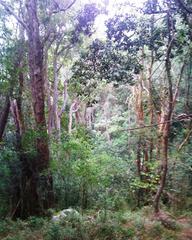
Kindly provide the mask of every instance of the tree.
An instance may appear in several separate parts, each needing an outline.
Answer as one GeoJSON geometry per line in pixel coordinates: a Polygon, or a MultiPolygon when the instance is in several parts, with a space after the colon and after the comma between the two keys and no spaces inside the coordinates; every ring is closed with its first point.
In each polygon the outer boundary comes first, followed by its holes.
{"type": "MultiPolygon", "coordinates": [[[[43,42],[40,34],[40,20],[38,16],[38,4],[36,0],[27,0],[25,4],[26,8],[23,7],[23,2],[20,2],[20,6],[19,11],[23,11],[21,15],[16,13],[10,5],[3,1],[0,1],[1,4],[9,14],[13,15],[18,22],[26,31],[28,39],[28,57],[30,80],[31,85],[32,101],[35,123],[35,130],[37,134],[35,141],[36,155],[33,159],[29,160],[27,156],[22,160],[23,166],[22,186],[20,190],[18,203],[16,207],[19,209],[24,209],[24,211],[17,212],[17,216],[26,217],[26,216],[43,214],[44,210],[52,206],[53,202],[52,185],[52,176],[47,172],[49,168],[49,154],[48,137],[46,131],[45,105],[44,84],[45,84],[43,50],[43,42]],[[40,195],[41,187],[45,190],[46,197],[42,198],[40,195]],[[21,16],[24,16],[23,20],[21,16]]],[[[52,9],[50,15],[61,11],[65,11],[72,6],[75,1],[73,1],[67,6],[61,8],[59,7],[52,9]]]]}

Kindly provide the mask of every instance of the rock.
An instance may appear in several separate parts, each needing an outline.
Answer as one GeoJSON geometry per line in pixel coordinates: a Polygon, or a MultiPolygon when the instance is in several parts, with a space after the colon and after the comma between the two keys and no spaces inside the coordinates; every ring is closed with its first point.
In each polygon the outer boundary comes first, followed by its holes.
{"type": "Polygon", "coordinates": [[[51,220],[54,222],[59,222],[61,220],[60,215],[54,215],[51,220]]]}
{"type": "Polygon", "coordinates": [[[61,211],[55,215],[52,216],[52,221],[54,222],[58,222],[66,218],[67,218],[67,217],[72,215],[73,216],[79,217],[80,216],[79,211],[78,213],[75,209],[69,208],[70,209],[65,209],[61,211]]]}

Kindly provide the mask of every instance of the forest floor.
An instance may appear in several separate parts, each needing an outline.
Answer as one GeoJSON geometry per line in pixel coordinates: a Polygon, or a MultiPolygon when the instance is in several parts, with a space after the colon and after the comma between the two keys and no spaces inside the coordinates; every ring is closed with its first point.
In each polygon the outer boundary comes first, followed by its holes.
{"type": "Polygon", "coordinates": [[[171,215],[167,213],[161,213],[160,217],[155,217],[147,207],[142,210],[138,211],[106,211],[88,211],[82,215],[71,215],[56,222],[49,218],[43,218],[31,217],[27,220],[23,221],[21,220],[13,221],[8,218],[0,221],[0,239],[5,240],[192,240],[192,216],[183,215],[178,217],[171,217],[171,215]]]}
{"type": "Polygon", "coordinates": [[[178,219],[178,223],[182,226],[182,230],[179,236],[179,239],[182,240],[192,240],[192,219],[190,218],[184,217],[182,217],[178,219]]]}

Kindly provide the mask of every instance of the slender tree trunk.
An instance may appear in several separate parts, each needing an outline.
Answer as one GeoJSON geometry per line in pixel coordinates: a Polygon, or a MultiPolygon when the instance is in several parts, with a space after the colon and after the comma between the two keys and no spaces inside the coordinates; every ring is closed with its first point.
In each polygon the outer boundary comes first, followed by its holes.
{"type": "Polygon", "coordinates": [[[161,171],[162,175],[161,173],[160,185],[156,193],[154,200],[154,209],[155,213],[158,213],[160,209],[159,207],[160,201],[161,196],[165,186],[167,173],[168,165],[168,136],[170,125],[169,123],[168,123],[165,130],[164,130],[162,138],[162,146],[161,144],[162,150],[161,148],[162,153],[161,158],[162,156],[161,171]]]}
{"type": "Polygon", "coordinates": [[[68,129],[68,133],[71,134],[72,130],[73,116],[73,114],[77,112],[78,111],[80,106],[79,107],[79,102],[76,98],[71,105],[69,112],[69,118],[68,129]]]}
{"type": "MultiPolygon", "coordinates": [[[[152,76],[154,61],[154,52],[155,51],[151,50],[151,63],[149,67],[149,75],[148,80],[149,88],[148,86],[149,90],[149,106],[150,110],[149,108],[150,116],[150,124],[153,125],[154,123],[154,112],[153,99],[152,90],[153,92],[152,80],[152,76]]],[[[153,138],[154,137],[150,137],[149,142],[150,140],[149,153],[149,158],[151,162],[153,158],[154,141],[153,138]]],[[[153,34],[154,30],[154,16],[152,16],[151,23],[152,27],[151,25],[151,34],[153,34]]]]}
{"type": "MultiPolygon", "coordinates": [[[[22,136],[24,132],[23,123],[21,103],[21,92],[19,88],[19,93],[20,104],[18,104],[18,102],[15,98],[11,103],[11,110],[13,118],[15,123],[16,131],[16,137],[17,141],[16,148],[18,156],[20,160],[21,166],[21,175],[18,175],[15,171],[15,169],[12,170],[12,184],[13,188],[11,194],[12,192],[11,203],[11,217],[13,218],[22,217],[23,213],[23,207],[22,209],[23,201],[21,192],[22,193],[23,192],[22,187],[21,180],[23,175],[24,157],[22,146],[22,136]]],[[[20,88],[21,86],[18,87],[20,88]]]]}
{"type": "MultiPolygon", "coordinates": [[[[23,26],[19,26],[19,43],[16,54],[17,57],[15,63],[15,72],[18,72],[18,93],[16,99],[12,100],[11,103],[11,110],[13,118],[15,123],[16,131],[16,150],[20,161],[21,173],[23,169],[23,154],[22,141],[22,137],[25,131],[24,117],[23,114],[22,108],[22,104],[24,81],[24,56],[25,48],[24,31],[23,26]]],[[[11,180],[12,182],[11,203],[11,216],[14,217],[21,216],[21,207],[22,202],[21,195],[22,190],[21,187],[21,178],[22,174],[20,176],[17,171],[14,167],[12,170],[12,176],[11,180]]]]}
{"type": "Polygon", "coordinates": [[[50,85],[48,77],[48,49],[45,49],[44,52],[44,74],[45,90],[45,94],[46,100],[48,111],[48,121],[47,126],[49,135],[51,132],[51,116],[50,118],[51,114],[52,107],[51,96],[50,85]]]}
{"type": "MultiPolygon", "coordinates": [[[[190,58],[188,68],[188,72],[185,82],[185,112],[189,114],[191,111],[191,99],[190,101],[191,97],[190,99],[191,85],[192,65],[192,57],[191,55],[190,58]]],[[[190,54],[192,55],[192,53],[190,54]]]]}
{"type": "Polygon", "coordinates": [[[60,111],[58,106],[59,94],[59,89],[58,91],[59,85],[59,71],[62,66],[61,64],[58,68],[58,63],[59,57],[64,50],[59,51],[60,43],[60,41],[59,41],[54,52],[53,61],[53,77],[54,81],[53,94],[53,102],[49,112],[49,121],[48,125],[49,133],[53,133],[52,132],[54,128],[56,131],[58,140],[60,139],[61,133],[61,118],[62,114],[65,110],[67,102],[67,82],[65,79],[64,84],[64,99],[63,105],[61,108],[61,110],[60,111]]]}
{"type": "Polygon", "coordinates": [[[160,199],[164,189],[165,188],[166,180],[168,165],[168,150],[169,138],[171,123],[172,114],[174,106],[173,99],[173,89],[172,84],[171,67],[170,54],[171,56],[172,45],[174,37],[172,34],[173,34],[173,23],[172,18],[169,12],[167,14],[167,23],[169,34],[165,64],[165,67],[167,76],[168,94],[167,102],[168,103],[164,102],[163,117],[163,122],[164,122],[160,128],[161,136],[161,148],[162,146],[161,153],[162,151],[161,158],[161,173],[160,184],[155,196],[154,201],[154,210],[157,214],[160,210],[160,206],[159,208],[160,203],[160,199]]]}
{"type": "Polygon", "coordinates": [[[59,81],[57,65],[57,50],[54,55],[53,64],[53,75],[54,81],[53,98],[53,102],[51,110],[50,115],[52,126],[50,128],[51,133],[53,129],[51,128],[55,127],[54,128],[57,132],[57,136],[60,123],[59,125],[58,106],[58,102],[59,96],[58,89],[59,81]]]}
{"type": "Polygon", "coordinates": [[[64,84],[63,99],[63,104],[59,114],[60,119],[63,113],[66,109],[68,97],[68,85],[67,80],[64,80],[64,84]]]}
{"type": "MultiPolygon", "coordinates": [[[[137,156],[136,154],[137,158],[136,160],[137,170],[138,176],[140,180],[141,181],[142,181],[142,177],[141,172],[142,174],[141,159],[141,137],[139,137],[139,139],[137,143],[137,156]]],[[[143,192],[141,188],[139,188],[137,192],[137,207],[141,207],[141,203],[143,199],[143,192]]]]}
{"type": "Polygon", "coordinates": [[[59,110],[58,117],[58,126],[57,124],[59,137],[60,140],[61,134],[61,120],[62,116],[66,109],[68,98],[68,85],[67,80],[64,80],[64,84],[63,99],[63,104],[60,111],[59,110]]]}
{"type": "MultiPolygon", "coordinates": [[[[137,123],[139,127],[142,127],[144,124],[144,115],[142,97],[142,85],[141,81],[143,80],[143,74],[142,72],[139,86],[135,88],[135,110],[137,119],[137,123]]],[[[144,162],[142,160],[142,145],[143,137],[142,133],[139,133],[138,139],[137,142],[137,157],[136,161],[137,169],[138,176],[141,182],[143,180],[142,175],[144,162]]],[[[142,207],[141,206],[144,202],[144,192],[142,188],[139,188],[137,192],[137,203],[138,207],[142,207]]]]}

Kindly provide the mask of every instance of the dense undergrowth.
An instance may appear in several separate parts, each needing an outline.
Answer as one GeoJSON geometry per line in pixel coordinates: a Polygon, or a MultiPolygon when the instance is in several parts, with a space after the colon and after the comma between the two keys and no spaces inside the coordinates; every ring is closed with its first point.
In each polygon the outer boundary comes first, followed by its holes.
{"type": "Polygon", "coordinates": [[[163,224],[155,218],[152,213],[152,209],[149,207],[144,207],[143,209],[136,211],[122,210],[124,211],[101,211],[103,210],[95,211],[87,211],[82,214],[76,215],[71,214],[66,218],[64,218],[58,222],[54,222],[51,218],[45,218],[31,217],[24,221],[21,220],[13,221],[8,218],[5,220],[0,222],[0,239],[5,240],[38,240],[42,239],[49,240],[113,240],[125,240],[129,239],[138,240],[184,240],[191,239],[192,218],[186,214],[177,218],[171,220],[171,224],[167,225],[163,224]]]}

